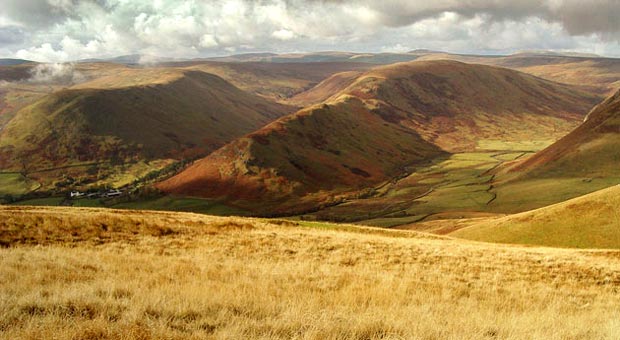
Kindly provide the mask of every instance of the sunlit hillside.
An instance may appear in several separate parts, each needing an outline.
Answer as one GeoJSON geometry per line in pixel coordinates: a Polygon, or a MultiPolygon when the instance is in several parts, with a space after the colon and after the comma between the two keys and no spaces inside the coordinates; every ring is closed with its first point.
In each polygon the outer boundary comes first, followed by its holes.
{"type": "Polygon", "coordinates": [[[595,248],[620,248],[620,186],[617,185],[600,191],[550,206],[531,211],[499,218],[483,219],[479,221],[469,221],[473,225],[458,230],[448,235],[469,239],[492,242],[542,245],[560,247],[595,248]]]}

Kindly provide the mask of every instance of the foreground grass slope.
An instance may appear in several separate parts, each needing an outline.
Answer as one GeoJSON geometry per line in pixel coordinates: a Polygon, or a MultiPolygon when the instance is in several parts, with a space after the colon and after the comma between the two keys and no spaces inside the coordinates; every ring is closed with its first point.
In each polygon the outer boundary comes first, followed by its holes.
{"type": "Polygon", "coordinates": [[[26,207],[0,209],[0,232],[5,248],[0,249],[0,339],[32,338],[81,339],[379,339],[492,339],[614,339],[620,337],[620,253],[612,251],[587,251],[509,247],[428,236],[418,233],[321,224],[297,225],[282,221],[214,217],[190,214],[88,209],[26,207]]]}
{"type": "Polygon", "coordinates": [[[503,243],[529,244],[562,247],[591,248],[620,248],[620,186],[617,185],[600,191],[561,203],[531,211],[499,218],[494,218],[472,223],[473,225],[455,231],[449,234],[452,236],[475,240],[503,243]]]}

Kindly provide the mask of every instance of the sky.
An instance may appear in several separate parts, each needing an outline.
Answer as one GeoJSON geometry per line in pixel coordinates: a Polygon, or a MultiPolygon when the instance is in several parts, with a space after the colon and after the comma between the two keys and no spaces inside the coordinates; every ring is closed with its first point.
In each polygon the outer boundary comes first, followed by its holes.
{"type": "Polygon", "coordinates": [[[563,52],[570,51],[620,57],[620,0],[403,0],[125,0],[0,0],[0,57],[29,59],[44,62],[62,62],[90,58],[104,58],[130,54],[141,54],[165,57],[192,58],[255,52],[273,52],[277,53],[325,51],[380,52],[404,52],[415,49],[429,49],[460,53],[485,54],[508,54],[521,51],[544,50],[563,52]]]}

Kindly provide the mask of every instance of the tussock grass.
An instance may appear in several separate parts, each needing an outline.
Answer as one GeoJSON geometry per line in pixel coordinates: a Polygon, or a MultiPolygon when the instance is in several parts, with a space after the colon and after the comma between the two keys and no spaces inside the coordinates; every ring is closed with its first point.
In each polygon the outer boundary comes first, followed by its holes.
{"type": "Polygon", "coordinates": [[[97,244],[115,241],[134,241],[142,237],[149,236],[157,237],[171,235],[197,236],[203,234],[210,234],[223,231],[252,229],[260,221],[249,221],[232,218],[220,218],[195,214],[185,214],[166,212],[114,210],[91,208],[76,208],[12,206],[0,208],[0,246],[10,246],[20,244],[39,245],[84,243],[97,244]]]}
{"type": "Polygon", "coordinates": [[[215,217],[187,214],[139,211],[134,212],[94,209],[24,208],[20,211],[1,207],[2,237],[10,227],[32,236],[37,229],[50,237],[24,241],[15,230],[6,248],[0,249],[0,338],[5,339],[267,339],[612,339],[620,337],[620,252],[608,251],[585,251],[492,245],[403,231],[381,230],[315,223],[215,217]],[[114,236],[102,238],[104,234],[89,223],[108,223],[108,233],[114,236]],[[79,240],[63,236],[68,230],[78,233],[79,240]],[[24,221],[36,221],[38,229],[24,221]],[[96,237],[107,241],[93,243],[96,237]],[[168,227],[172,233],[159,232],[168,227]],[[80,227],[72,225],[82,220],[80,227]]]}

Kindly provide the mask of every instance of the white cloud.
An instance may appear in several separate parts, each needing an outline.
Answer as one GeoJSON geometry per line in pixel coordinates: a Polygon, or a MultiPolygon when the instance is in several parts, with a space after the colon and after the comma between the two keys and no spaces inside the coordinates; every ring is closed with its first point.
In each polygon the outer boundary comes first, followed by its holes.
{"type": "Polygon", "coordinates": [[[40,64],[31,69],[31,76],[27,81],[35,83],[65,83],[67,84],[82,82],[85,78],[80,72],[76,71],[73,64],[69,63],[49,63],[47,64],[40,64]]]}
{"type": "Polygon", "coordinates": [[[20,24],[19,23],[4,15],[0,13],[0,27],[15,26],[20,26],[20,24]]]}
{"type": "Polygon", "coordinates": [[[218,46],[218,43],[215,38],[214,35],[210,34],[204,34],[200,39],[199,46],[205,48],[210,48],[218,46]]]}
{"type": "Polygon", "coordinates": [[[398,53],[403,53],[412,50],[412,48],[403,45],[399,43],[398,44],[390,46],[385,46],[381,48],[382,53],[383,52],[398,53]]]}
{"type": "Polygon", "coordinates": [[[285,29],[281,29],[272,33],[272,36],[277,39],[280,40],[284,41],[293,39],[294,37],[295,39],[295,33],[289,30],[285,29]]]}
{"type": "Polygon", "coordinates": [[[62,61],[69,59],[67,55],[64,51],[60,50],[55,50],[50,43],[44,43],[38,47],[34,47],[27,49],[22,49],[16,52],[16,58],[32,60],[43,62],[62,61]]]}
{"type": "Polygon", "coordinates": [[[209,0],[105,0],[3,0],[0,27],[10,25],[11,29],[0,32],[0,52],[14,56],[43,61],[61,61],[135,53],[145,53],[163,56],[182,57],[231,53],[235,51],[269,50],[277,52],[323,50],[330,49],[365,51],[404,51],[408,46],[470,53],[481,52],[508,52],[527,49],[576,49],[584,51],[603,51],[611,56],[620,54],[618,38],[620,31],[620,3],[616,0],[593,0],[589,2],[574,0],[524,0],[511,2],[492,0],[438,0],[434,1],[372,0],[209,0]]]}

